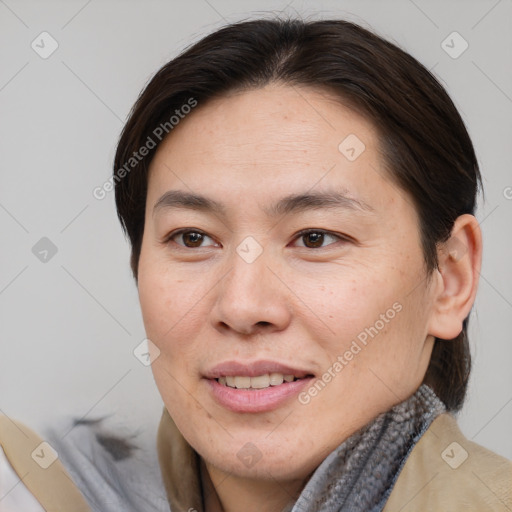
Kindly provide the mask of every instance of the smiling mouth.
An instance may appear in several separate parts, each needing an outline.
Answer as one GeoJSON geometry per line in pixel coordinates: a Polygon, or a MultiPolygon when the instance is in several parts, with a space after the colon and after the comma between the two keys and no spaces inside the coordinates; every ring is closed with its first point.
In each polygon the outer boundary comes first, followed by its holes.
{"type": "Polygon", "coordinates": [[[252,377],[248,376],[221,376],[215,379],[218,383],[227,387],[231,388],[249,390],[258,390],[293,382],[305,378],[311,377],[314,375],[307,375],[303,377],[297,377],[291,374],[285,374],[274,372],[252,377]]]}

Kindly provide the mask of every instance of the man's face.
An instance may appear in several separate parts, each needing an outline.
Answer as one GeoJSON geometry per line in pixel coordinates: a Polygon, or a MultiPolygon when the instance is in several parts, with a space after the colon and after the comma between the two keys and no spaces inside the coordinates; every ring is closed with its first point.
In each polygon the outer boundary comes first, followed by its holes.
{"type": "Polygon", "coordinates": [[[340,443],[379,414],[411,395],[420,385],[428,365],[434,338],[428,333],[434,295],[426,278],[417,215],[410,198],[388,179],[377,145],[377,134],[372,125],[325,94],[315,90],[273,84],[262,89],[234,94],[196,107],[160,146],[150,168],[144,233],[138,273],[139,295],[147,336],[161,352],[152,365],[155,380],[167,409],[186,439],[211,467],[237,475],[282,480],[304,478],[340,443]],[[157,204],[162,196],[171,191],[202,196],[222,207],[218,210],[177,200],[176,194],[157,204]]]}

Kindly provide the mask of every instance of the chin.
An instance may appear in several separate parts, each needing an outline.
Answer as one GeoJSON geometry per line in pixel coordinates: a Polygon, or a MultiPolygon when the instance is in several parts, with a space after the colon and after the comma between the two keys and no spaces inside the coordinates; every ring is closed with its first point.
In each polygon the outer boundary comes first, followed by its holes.
{"type": "Polygon", "coordinates": [[[278,447],[272,446],[262,446],[249,442],[237,443],[237,449],[233,452],[234,442],[227,446],[218,448],[215,453],[211,453],[211,446],[204,454],[204,458],[211,464],[222,471],[243,478],[284,481],[303,480],[315,469],[322,460],[322,456],[314,457],[301,457],[297,455],[306,453],[303,449],[292,446],[288,447],[280,443],[278,447]]]}

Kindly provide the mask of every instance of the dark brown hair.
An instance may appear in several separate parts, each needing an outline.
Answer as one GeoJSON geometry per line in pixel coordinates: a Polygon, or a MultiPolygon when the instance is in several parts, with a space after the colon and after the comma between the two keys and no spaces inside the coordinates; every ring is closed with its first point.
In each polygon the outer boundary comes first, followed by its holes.
{"type": "MultiPolygon", "coordinates": [[[[143,231],[149,166],[155,150],[139,161],[129,160],[150,140],[158,146],[162,129],[171,133],[170,117],[193,100],[200,105],[211,99],[233,91],[260,88],[271,82],[308,86],[333,92],[343,104],[355,110],[376,127],[385,165],[390,178],[405,191],[419,214],[421,239],[427,276],[437,267],[437,248],[449,238],[456,217],[466,213],[474,213],[476,198],[481,179],[475,152],[461,116],[443,87],[427,69],[409,54],[373,33],[353,23],[341,20],[304,21],[299,19],[261,19],[228,25],[203,38],[161,68],[142,91],[133,108],[119,140],[114,165],[115,196],[118,215],[132,246],[131,267],[136,281],[143,231]]],[[[461,334],[451,341],[436,340],[424,382],[431,386],[450,411],[459,410],[464,400],[471,366],[466,317],[461,334]]]]}

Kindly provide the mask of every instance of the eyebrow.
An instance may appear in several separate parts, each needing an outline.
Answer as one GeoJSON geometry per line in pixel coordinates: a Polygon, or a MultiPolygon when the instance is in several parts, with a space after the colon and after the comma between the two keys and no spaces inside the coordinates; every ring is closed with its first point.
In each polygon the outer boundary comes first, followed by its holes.
{"type": "MultiPolygon", "coordinates": [[[[351,197],[344,192],[334,191],[326,192],[308,192],[300,194],[292,194],[284,197],[268,208],[263,208],[264,213],[270,217],[275,217],[312,210],[327,209],[343,209],[364,212],[374,212],[374,208],[362,200],[351,197]]],[[[160,211],[176,208],[191,209],[226,216],[226,207],[220,202],[202,195],[179,190],[169,190],[160,197],[153,207],[153,215],[160,211]]]]}

